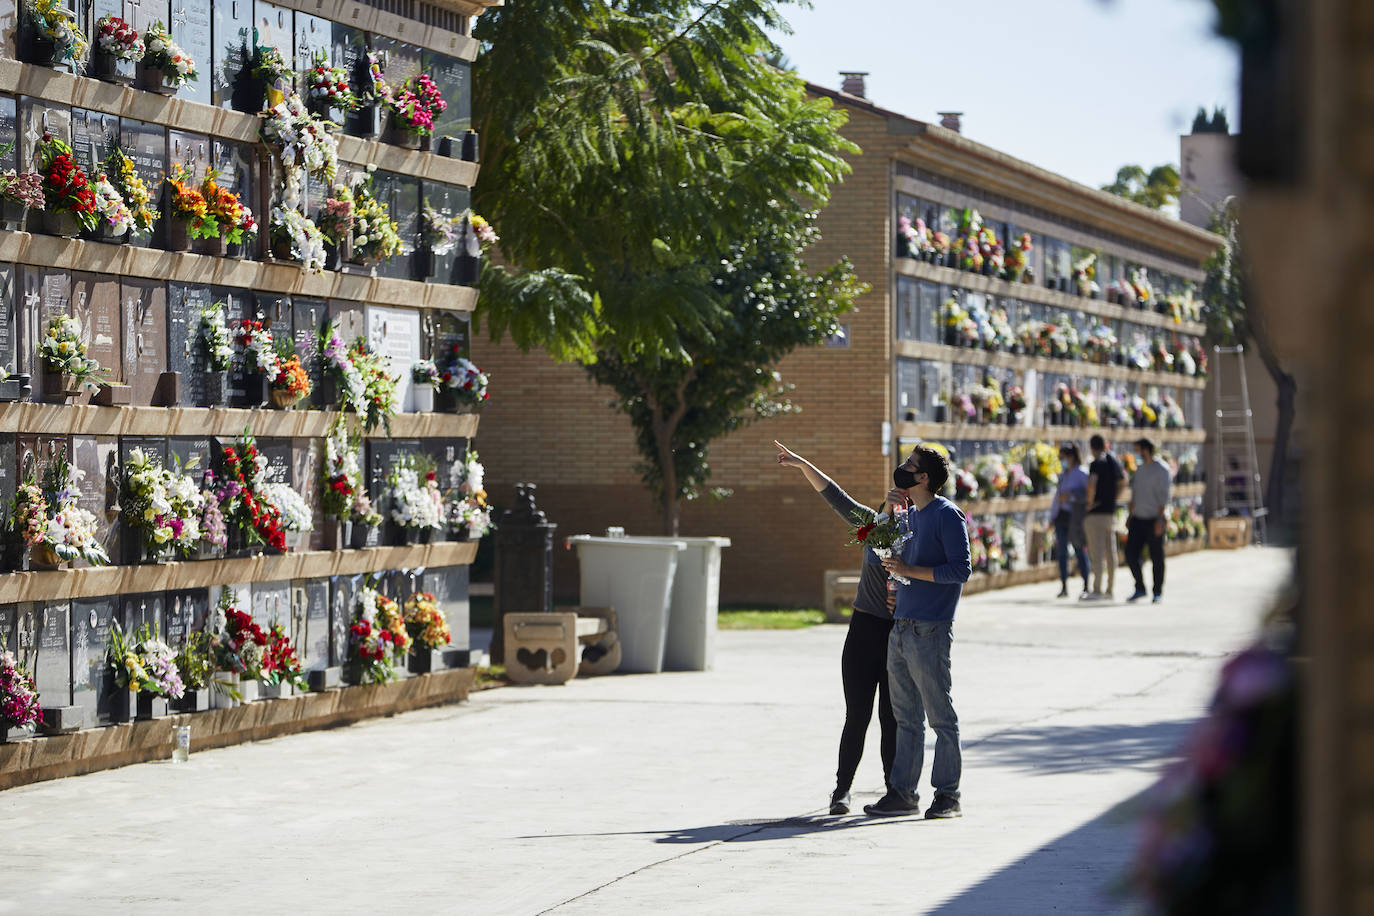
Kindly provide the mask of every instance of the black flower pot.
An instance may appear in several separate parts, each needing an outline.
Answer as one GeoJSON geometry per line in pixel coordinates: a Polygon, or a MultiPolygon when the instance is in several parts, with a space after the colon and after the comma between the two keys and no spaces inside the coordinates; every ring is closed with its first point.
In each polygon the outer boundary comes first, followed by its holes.
{"type": "Polygon", "coordinates": [[[312,98],[307,103],[308,110],[317,118],[330,122],[341,127],[346,123],[347,113],[341,108],[323,101],[312,98]]]}
{"type": "Polygon", "coordinates": [[[436,271],[436,256],[434,250],[427,245],[420,245],[412,254],[413,275],[414,279],[423,281],[432,278],[436,271]]]}
{"type": "Polygon", "coordinates": [[[45,210],[42,215],[43,229],[48,234],[65,238],[75,238],[81,231],[81,225],[75,214],[69,210],[58,212],[50,210],[45,210]]]}
{"type": "Polygon", "coordinates": [[[98,49],[93,52],[91,74],[101,80],[122,85],[128,85],[132,84],[137,74],[137,62],[121,59],[98,49]]]}
{"type": "Polygon", "coordinates": [[[480,254],[474,255],[461,253],[455,257],[453,275],[455,284],[465,286],[476,287],[480,284],[481,261],[480,254]]]}
{"type": "Polygon", "coordinates": [[[370,534],[374,530],[375,526],[370,526],[356,521],[352,523],[352,527],[349,538],[349,546],[354,549],[360,549],[367,546],[370,534]]]}
{"type": "Polygon", "coordinates": [[[349,113],[344,123],[345,131],[350,135],[366,139],[376,138],[382,131],[382,112],[379,104],[374,102],[369,104],[364,104],[354,111],[349,113]]]}
{"type": "Polygon", "coordinates": [[[477,131],[469,130],[464,133],[462,139],[461,158],[465,161],[473,162],[475,163],[480,161],[480,148],[479,135],[477,131]]]}
{"type": "Polygon", "coordinates": [[[933,410],[933,422],[940,424],[948,423],[948,408],[946,404],[937,404],[933,410]]]}
{"type": "Polygon", "coordinates": [[[65,47],[60,48],[49,38],[41,34],[25,15],[17,39],[19,56],[24,62],[45,66],[55,66],[62,63],[65,47]]]}
{"type": "Polygon", "coordinates": [[[267,92],[267,84],[265,80],[251,76],[245,69],[235,81],[231,92],[230,103],[233,110],[251,114],[256,114],[266,110],[267,92]]]}

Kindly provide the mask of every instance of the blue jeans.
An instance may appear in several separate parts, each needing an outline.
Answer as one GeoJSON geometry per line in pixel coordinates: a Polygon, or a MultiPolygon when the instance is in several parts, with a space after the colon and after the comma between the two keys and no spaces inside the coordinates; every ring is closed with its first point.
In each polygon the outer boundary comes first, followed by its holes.
{"type": "Polygon", "coordinates": [[[891,789],[915,803],[923,763],[925,723],[927,719],[936,736],[931,782],[936,794],[958,798],[961,772],[961,753],[957,718],[951,699],[951,657],[952,623],[897,619],[888,641],[888,672],[892,705],[898,727],[895,758],[891,775],[891,789]]]}
{"type": "Polygon", "coordinates": [[[1076,557],[1078,568],[1086,589],[1089,583],[1089,556],[1084,546],[1080,544],[1072,544],[1071,529],[1071,512],[1059,512],[1054,520],[1056,554],[1061,582],[1066,586],[1070,574],[1069,557],[1071,548],[1076,557]]]}

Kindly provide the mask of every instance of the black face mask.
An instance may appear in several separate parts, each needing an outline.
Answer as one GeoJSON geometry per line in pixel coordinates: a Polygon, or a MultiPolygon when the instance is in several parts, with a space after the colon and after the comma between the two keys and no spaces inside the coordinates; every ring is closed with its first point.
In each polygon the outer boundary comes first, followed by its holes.
{"type": "Polygon", "coordinates": [[[917,482],[915,473],[903,466],[898,466],[893,473],[893,482],[898,489],[907,490],[914,488],[917,482]]]}

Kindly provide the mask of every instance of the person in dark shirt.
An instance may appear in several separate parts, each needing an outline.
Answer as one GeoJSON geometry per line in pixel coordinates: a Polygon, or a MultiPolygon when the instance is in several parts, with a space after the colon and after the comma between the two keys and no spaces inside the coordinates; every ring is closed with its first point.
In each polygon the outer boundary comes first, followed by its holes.
{"type": "Polygon", "coordinates": [[[1120,463],[1112,453],[1102,436],[1095,434],[1090,439],[1090,448],[1094,459],[1089,466],[1087,497],[1088,509],[1084,524],[1092,573],[1091,589],[1082,599],[1091,601],[1114,600],[1114,580],[1117,563],[1117,547],[1115,533],[1117,502],[1124,473],[1120,463]]]}
{"type": "MultiPolygon", "coordinates": [[[[885,569],[861,561],[860,579],[841,659],[841,670],[846,712],[840,739],[836,786],[830,797],[830,814],[835,815],[849,814],[851,801],[850,790],[859,764],[872,715],[875,690],[878,697],[878,713],[880,728],[880,748],[885,784],[889,782],[894,757],[897,727],[891,703],[887,673],[888,636],[891,630],[895,591],[889,591],[890,580],[885,569]]],[[[876,516],[874,510],[855,501],[814,465],[775,440],[779,465],[800,469],[811,485],[847,523],[856,524],[856,512],[866,520],[876,516]]],[[[890,506],[885,503],[881,511],[890,511],[890,506]]]]}

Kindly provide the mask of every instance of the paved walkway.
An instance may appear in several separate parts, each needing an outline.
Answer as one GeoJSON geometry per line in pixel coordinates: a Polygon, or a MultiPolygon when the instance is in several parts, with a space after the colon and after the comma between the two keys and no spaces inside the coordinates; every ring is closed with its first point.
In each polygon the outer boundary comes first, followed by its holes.
{"type": "MultiPolygon", "coordinates": [[[[1147,785],[1204,705],[1222,657],[1245,642],[1287,567],[1286,553],[1256,549],[1191,555],[1171,562],[1167,604],[1092,608],[1052,600],[1054,585],[1030,586],[966,599],[955,631],[955,685],[965,744],[965,818],[949,822],[824,817],[842,711],[837,668],[844,628],[722,633],[717,669],[711,673],[601,678],[558,688],[503,689],[479,694],[469,703],[350,727],[192,755],[189,765],[149,764],[1,792],[2,913],[580,913],[813,913],[1102,914],[1118,908],[1103,892],[1130,853],[1131,837],[1115,810],[1147,785]]],[[[857,802],[875,800],[881,787],[875,725],[856,789],[857,802]]]]}

